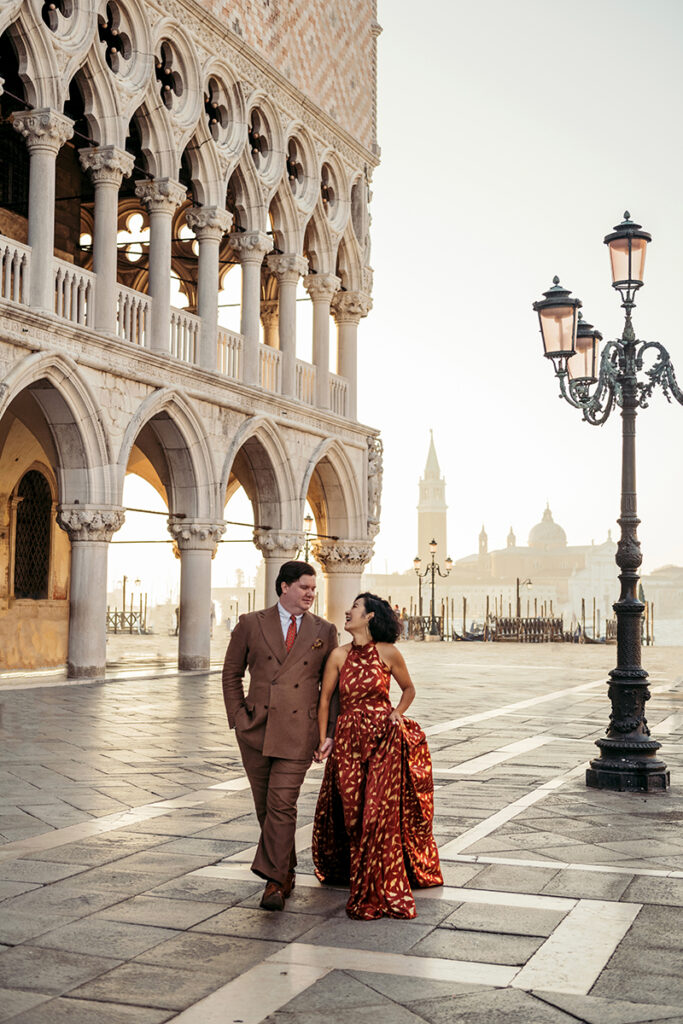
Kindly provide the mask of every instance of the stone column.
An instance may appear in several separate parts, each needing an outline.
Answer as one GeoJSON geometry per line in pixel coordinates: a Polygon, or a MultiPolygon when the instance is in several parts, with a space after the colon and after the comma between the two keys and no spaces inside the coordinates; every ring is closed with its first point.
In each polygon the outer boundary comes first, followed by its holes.
{"type": "Polygon", "coordinates": [[[332,274],[309,274],[304,279],[304,284],[313,302],[313,362],[316,367],[316,404],[318,408],[325,409],[330,408],[329,381],[329,321],[331,300],[341,284],[340,279],[332,274]]]}
{"type": "Polygon", "coordinates": [[[169,521],[168,529],[179,550],[181,565],[179,621],[178,667],[180,671],[207,671],[210,665],[211,597],[211,562],[217,550],[216,546],[225,530],[225,524],[197,520],[169,521]]]}
{"type": "Polygon", "coordinates": [[[262,300],[260,306],[260,316],[264,331],[264,341],[267,346],[277,349],[279,348],[279,316],[278,301],[274,299],[272,300],[262,300]]]}
{"type": "Polygon", "coordinates": [[[355,598],[361,590],[361,578],[364,566],[372,557],[373,545],[371,541],[355,540],[345,540],[331,541],[322,540],[313,542],[313,554],[322,567],[326,583],[326,600],[325,617],[335,624],[342,639],[344,634],[345,613],[351,606],[355,598]]]}
{"type": "Polygon", "coordinates": [[[338,339],[338,373],[348,381],[347,417],[353,420],[357,420],[357,332],[360,319],[366,316],[372,307],[372,301],[369,295],[362,292],[349,292],[339,291],[335,296],[332,305],[332,311],[337,325],[338,339]]]}
{"type": "Polygon", "coordinates": [[[276,254],[268,258],[268,267],[278,280],[279,294],[279,345],[281,352],[282,394],[288,397],[296,397],[296,291],[299,278],[306,274],[308,269],[308,262],[305,258],[295,254],[276,254]]]}
{"type": "Polygon", "coordinates": [[[255,528],[253,536],[255,545],[262,554],[265,562],[265,608],[274,603],[277,599],[275,584],[281,566],[287,561],[295,559],[304,542],[303,534],[296,531],[265,530],[261,528],[255,528]]]}
{"type": "Polygon", "coordinates": [[[151,325],[149,346],[151,350],[168,353],[170,349],[170,310],[172,231],[173,214],[186,198],[186,189],[178,182],[167,178],[136,182],[135,192],[148,212],[150,231],[149,258],[149,293],[152,299],[151,325]]]}
{"type": "Polygon", "coordinates": [[[264,254],[272,250],[272,241],[268,235],[259,231],[231,234],[230,245],[238,255],[242,269],[241,323],[240,330],[243,337],[242,366],[242,382],[251,385],[259,384],[259,354],[258,350],[261,289],[261,270],[264,254]]]}
{"type": "Polygon", "coordinates": [[[217,367],[217,333],[219,274],[219,249],[222,236],[232,223],[232,214],[225,210],[217,207],[199,207],[188,210],[186,217],[187,226],[196,234],[199,248],[198,268],[197,312],[201,319],[199,350],[196,354],[196,361],[201,367],[215,371],[217,367]]]}
{"type": "Polygon", "coordinates": [[[97,276],[94,326],[95,330],[116,334],[116,314],[118,199],[118,194],[123,177],[130,177],[135,159],[132,155],[114,146],[100,146],[78,150],[82,169],[90,171],[95,189],[95,220],[93,244],[93,270],[97,276]]]}
{"type": "Polygon", "coordinates": [[[72,137],[74,122],[62,114],[49,108],[31,110],[15,112],[12,116],[13,127],[24,136],[30,156],[28,243],[31,248],[30,287],[30,303],[33,308],[54,313],[54,278],[55,168],[57,154],[66,141],[72,137]]]}
{"type": "Polygon", "coordinates": [[[121,527],[126,515],[121,507],[96,507],[88,505],[61,505],[58,511],[58,524],[68,533],[71,543],[70,596],[67,672],[68,678],[95,678],[104,676],[106,659],[106,611],[108,546],[113,533],[121,527]]]}

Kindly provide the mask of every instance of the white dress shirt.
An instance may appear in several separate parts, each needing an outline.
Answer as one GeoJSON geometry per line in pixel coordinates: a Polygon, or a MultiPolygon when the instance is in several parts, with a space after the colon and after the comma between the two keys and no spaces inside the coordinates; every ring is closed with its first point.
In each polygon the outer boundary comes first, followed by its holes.
{"type": "MultiPolygon", "coordinates": [[[[277,607],[279,612],[283,639],[286,642],[287,633],[291,622],[292,613],[286,610],[278,600],[277,607]]],[[[303,612],[295,616],[297,635],[300,628],[303,612]]]]}

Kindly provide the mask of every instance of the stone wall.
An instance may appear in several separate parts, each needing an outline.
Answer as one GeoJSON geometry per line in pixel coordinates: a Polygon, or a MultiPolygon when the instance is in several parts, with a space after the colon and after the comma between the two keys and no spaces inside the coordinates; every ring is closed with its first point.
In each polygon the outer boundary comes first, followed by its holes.
{"type": "Polygon", "coordinates": [[[269,63],[370,150],[376,142],[375,82],[376,76],[376,39],[379,29],[376,18],[376,0],[273,0],[212,0],[206,6],[229,29],[267,58],[269,63]]]}

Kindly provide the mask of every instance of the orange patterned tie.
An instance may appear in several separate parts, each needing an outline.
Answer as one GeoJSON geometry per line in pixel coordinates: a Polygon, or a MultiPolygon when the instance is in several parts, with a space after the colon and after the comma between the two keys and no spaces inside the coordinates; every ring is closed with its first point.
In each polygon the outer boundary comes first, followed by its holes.
{"type": "Polygon", "coordinates": [[[285,643],[287,652],[290,652],[295,642],[297,634],[296,617],[292,614],[287,632],[285,643]]]}

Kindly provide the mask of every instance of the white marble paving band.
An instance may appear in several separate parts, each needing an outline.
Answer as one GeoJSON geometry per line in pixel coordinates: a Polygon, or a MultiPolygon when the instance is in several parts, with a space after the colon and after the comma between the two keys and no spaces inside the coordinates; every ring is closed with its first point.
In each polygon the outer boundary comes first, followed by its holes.
{"type": "Polygon", "coordinates": [[[611,957],[619,943],[633,923],[641,908],[641,904],[586,900],[580,900],[578,904],[559,925],[520,971],[512,983],[512,987],[579,994],[587,994],[611,957]]]}

